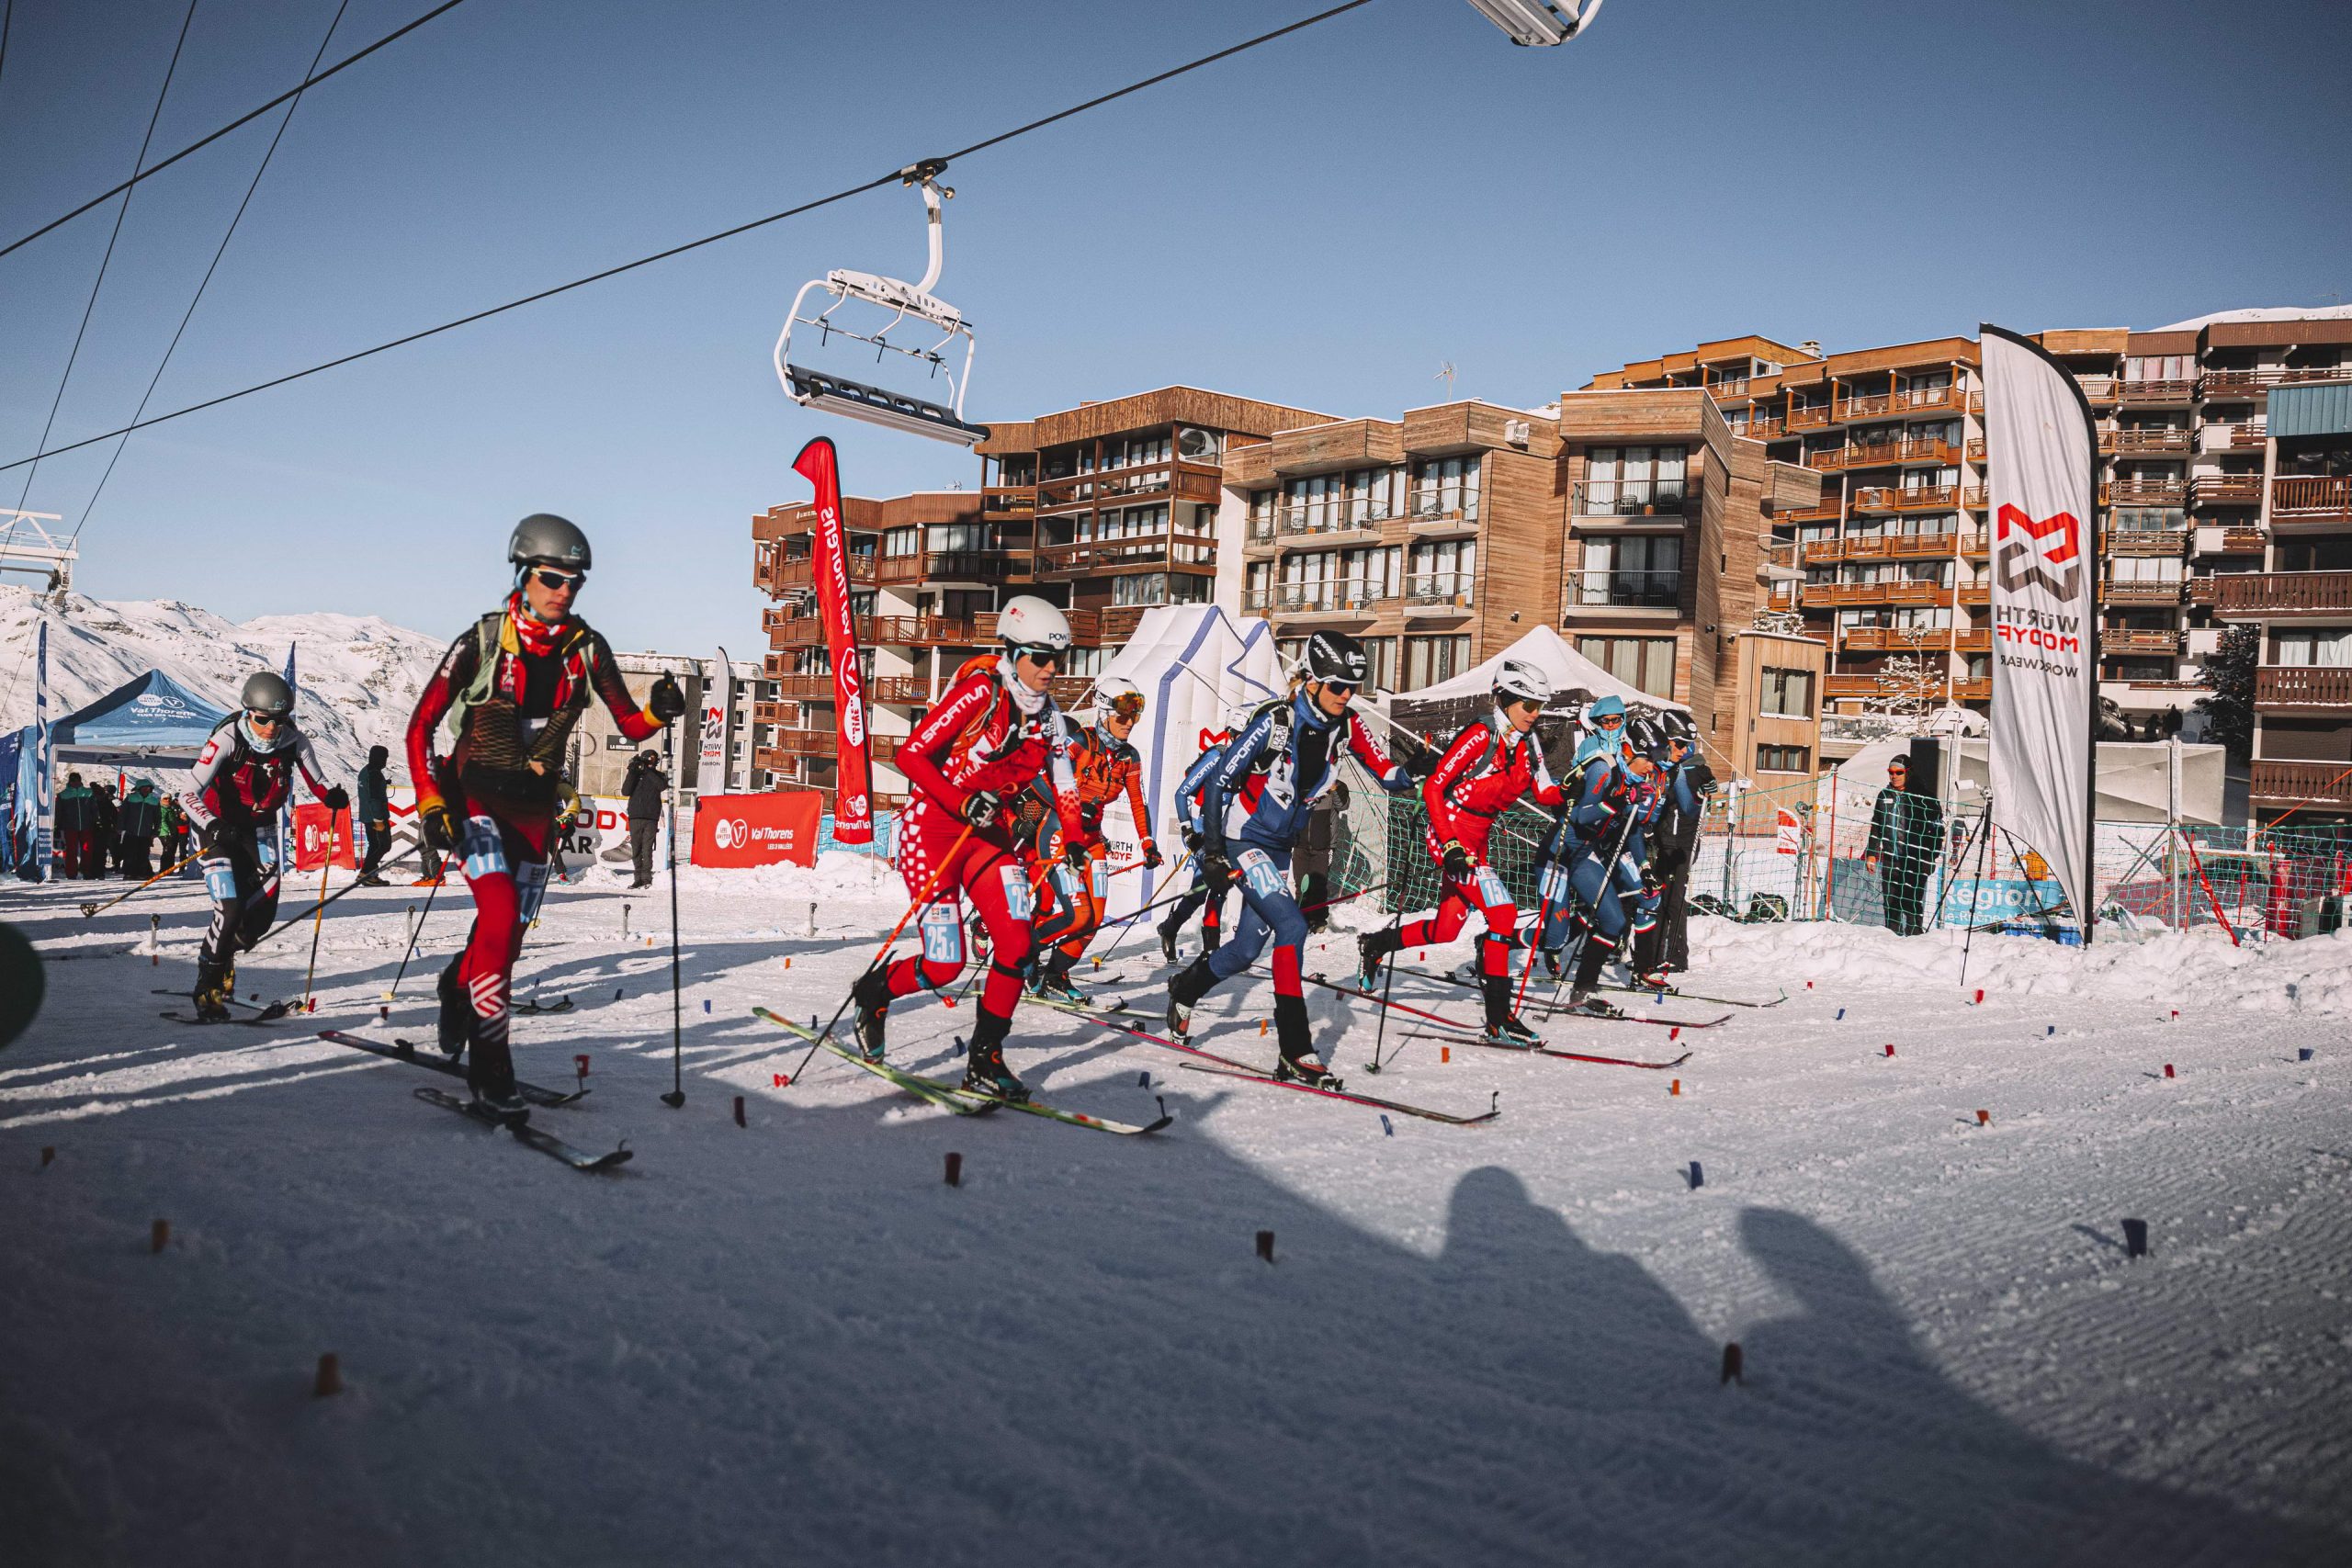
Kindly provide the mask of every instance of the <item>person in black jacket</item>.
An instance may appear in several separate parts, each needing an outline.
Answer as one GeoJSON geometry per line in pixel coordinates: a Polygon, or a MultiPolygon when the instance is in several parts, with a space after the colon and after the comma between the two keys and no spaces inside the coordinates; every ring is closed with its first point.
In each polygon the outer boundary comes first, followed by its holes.
{"type": "Polygon", "coordinates": [[[1656,924],[1634,939],[1634,967],[1644,980],[1663,982],[1668,975],[1689,970],[1686,899],[1706,801],[1718,788],[1713,773],[1695,746],[1695,729],[1687,716],[1669,713],[1662,718],[1663,738],[1652,756],[1659,768],[1662,800],[1659,818],[1647,834],[1648,868],[1662,888],[1656,924]]]}
{"type": "Polygon", "coordinates": [[[1880,876],[1887,928],[1901,935],[1918,935],[1924,931],[1923,899],[1926,883],[1942,851],[1944,816],[1939,804],[1932,795],[1909,791],[1907,760],[1899,754],[1888,763],[1888,784],[1875,802],[1865,851],[1866,867],[1880,876]]]}
{"type": "Polygon", "coordinates": [[[153,874],[152,846],[161,828],[161,802],[151,781],[143,780],[135,784],[121,805],[119,815],[119,859],[126,877],[143,882],[153,874]]]}
{"type": "Polygon", "coordinates": [[[119,813],[115,789],[102,781],[92,792],[93,822],[89,853],[85,863],[83,875],[88,879],[104,879],[108,875],[111,858],[115,852],[119,813]]]}
{"type": "Polygon", "coordinates": [[[633,889],[650,886],[653,881],[652,860],[669,784],[659,754],[648,749],[632,759],[624,780],[623,791],[628,802],[628,819],[634,872],[633,889]]]}

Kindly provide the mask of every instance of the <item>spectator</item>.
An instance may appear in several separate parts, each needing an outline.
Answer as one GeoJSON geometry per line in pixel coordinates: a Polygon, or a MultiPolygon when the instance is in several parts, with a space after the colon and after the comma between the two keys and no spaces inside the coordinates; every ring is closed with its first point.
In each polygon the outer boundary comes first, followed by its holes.
{"type": "Polygon", "coordinates": [[[102,784],[91,790],[93,818],[82,874],[87,879],[101,880],[107,877],[110,860],[115,851],[118,817],[115,788],[102,784]]]}
{"type": "Polygon", "coordinates": [[[359,886],[384,886],[389,885],[379,874],[380,863],[390,843],[389,789],[385,770],[389,756],[388,748],[380,744],[371,747],[367,764],[356,773],[355,796],[356,815],[366,829],[366,852],[357,881],[359,886]]]}
{"type": "Polygon", "coordinates": [[[634,872],[633,889],[650,886],[653,881],[652,858],[664,803],[671,783],[662,768],[660,754],[649,750],[639,751],[629,765],[622,787],[628,802],[628,819],[634,872]]]}
{"type": "Polygon", "coordinates": [[[1922,902],[1928,874],[1940,856],[1943,835],[1943,812],[1935,798],[1909,791],[1907,760],[1898,755],[1888,763],[1888,785],[1877,795],[1865,850],[1866,867],[1880,876],[1886,924],[1899,935],[1917,935],[1923,931],[1922,902]]]}
{"type": "Polygon", "coordinates": [[[176,796],[165,795],[161,800],[160,827],[164,840],[163,864],[167,867],[178,866],[189,856],[188,841],[189,823],[176,796]]]}
{"type": "Polygon", "coordinates": [[[151,780],[142,780],[136,784],[121,805],[119,820],[119,863],[126,877],[143,882],[154,874],[151,859],[154,840],[161,827],[162,803],[151,780]]]}
{"type": "Polygon", "coordinates": [[[60,862],[60,876],[67,880],[95,874],[85,868],[95,851],[96,807],[93,791],[85,784],[78,772],[70,773],[56,802],[54,820],[55,847],[60,862]]]}

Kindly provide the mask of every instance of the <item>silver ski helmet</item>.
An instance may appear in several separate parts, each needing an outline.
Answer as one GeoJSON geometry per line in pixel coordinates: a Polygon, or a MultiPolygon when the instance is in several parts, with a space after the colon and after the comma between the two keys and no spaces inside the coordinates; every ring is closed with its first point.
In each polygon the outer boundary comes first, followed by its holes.
{"type": "Polygon", "coordinates": [[[593,552],[584,533],[570,521],[550,513],[533,513],[517,524],[509,539],[509,561],[518,568],[541,565],[586,573],[593,566],[593,552]]]}
{"type": "Polygon", "coordinates": [[[1369,660],[1363,646],[1354,637],[1342,632],[1317,631],[1309,640],[1305,663],[1306,677],[1312,681],[1342,682],[1362,688],[1368,675],[1369,660]]]}
{"type": "Polygon", "coordinates": [[[1550,675],[1540,667],[1526,660],[1505,658],[1498,668],[1494,676],[1493,690],[1498,700],[1532,702],[1541,706],[1549,703],[1555,693],[1550,675]]]}
{"type": "Polygon", "coordinates": [[[277,673],[263,670],[251,675],[243,682],[240,695],[241,706],[244,711],[280,719],[290,717],[295,705],[295,694],[285,679],[277,673]]]}

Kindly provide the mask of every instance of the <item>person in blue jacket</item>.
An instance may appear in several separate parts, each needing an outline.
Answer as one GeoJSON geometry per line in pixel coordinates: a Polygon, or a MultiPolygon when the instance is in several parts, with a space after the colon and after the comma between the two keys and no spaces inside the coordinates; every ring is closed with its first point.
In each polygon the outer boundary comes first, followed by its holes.
{"type": "Polygon", "coordinates": [[[1552,973],[1559,974],[1571,935],[1580,945],[1568,1006],[1571,1010],[1611,1017],[1616,1010],[1592,998],[1602,965],[1613,955],[1629,928],[1637,935],[1655,922],[1659,890],[1648,873],[1645,830],[1662,808],[1661,779],[1651,755],[1657,738],[1644,721],[1631,718],[1606,731],[1609,750],[1574,764],[1575,801],[1547,842],[1541,887],[1545,916],[1540,940],[1552,973]]]}
{"type": "Polygon", "coordinates": [[[1205,874],[1238,877],[1245,908],[1231,942],[1203,955],[1171,980],[1167,1021],[1179,1039],[1188,1036],[1193,1008],[1214,985],[1250,967],[1272,936],[1279,1078],[1328,1087],[1338,1086],[1311,1041],[1303,996],[1301,957],[1309,929],[1289,878],[1292,855],[1315,804],[1336,784],[1341,752],[1352,753],[1385,790],[1396,795],[1412,790],[1413,775],[1391,760],[1349,704],[1366,679],[1369,661],[1362,644],[1347,634],[1325,631],[1310,638],[1300,681],[1289,697],[1263,704],[1227,745],[1205,785],[1200,857],[1205,874]]]}
{"type": "Polygon", "coordinates": [[[1242,703],[1228,706],[1224,716],[1224,734],[1214,737],[1179,783],[1177,795],[1180,829],[1188,852],[1193,857],[1193,886],[1173,904],[1158,929],[1166,963],[1177,962],[1177,942],[1185,923],[1196,911],[1200,913],[1204,953],[1215,953],[1222,943],[1224,909],[1230,876],[1212,874],[1201,864],[1204,801],[1209,779],[1221,762],[1226,743],[1246,728],[1256,710],[1254,704],[1242,703]]]}

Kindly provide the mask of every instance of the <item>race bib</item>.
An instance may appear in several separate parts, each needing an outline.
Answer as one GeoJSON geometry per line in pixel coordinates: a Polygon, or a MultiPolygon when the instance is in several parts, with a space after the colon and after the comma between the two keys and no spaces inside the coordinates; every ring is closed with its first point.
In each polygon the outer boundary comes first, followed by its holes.
{"type": "Polygon", "coordinates": [[[1263,849],[1252,848],[1244,851],[1236,863],[1249,889],[1261,896],[1277,896],[1287,891],[1282,870],[1263,849]]]}
{"type": "Polygon", "coordinates": [[[492,818],[485,815],[469,817],[466,822],[460,846],[465,874],[470,879],[509,871],[498,826],[492,818]]]}
{"type": "Polygon", "coordinates": [[[932,904],[924,912],[920,926],[924,959],[932,963],[961,964],[964,961],[963,933],[958,903],[951,899],[932,904]]]}
{"type": "Polygon", "coordinates": [[[1476,869],[1476,882],[1483,903],[1488,906],[1511,903],[1512,897],[1500,876],[1490,865],[1481,865],[1476,869]]]}
{"type": "Polygon", "coordinates": [[[1106,858],[1091,862],[1091,882],[1093,897],[1099,903],[1107,899],[1110,881],[1110,869],[1106,858]]]}
{"type": "Polygon", "coordinates": [[[1017,863],[1009,863],[1000,867],[999,872],[1009,912],[1013,919],[1025,922],[1032,919],[1035,911],[1034,891],[1025,871],[1017,863]]]}
{"type": "Polygon", "coordinates": [[[527,926],[537,919],[543,901],[551,868],[547,863],[526,863],[515,870],[514,877],[518,897],[518,923],[527,926]]]}
{"type": "Polygon", "coordinates": [[[208,897],[219,902],[232,901],[237,897],[236,882],[233,865],[226,857],[205,862],[205,883],[208,897]]]}
{"type": "Polygon", "coordinates": [[[1557,862],[1545,864],[1540,881],[1541,894],[1544,900],[1555,908],[1569,907],[1573,894],[1571,879],[1566,867],[1557,862]]]}

